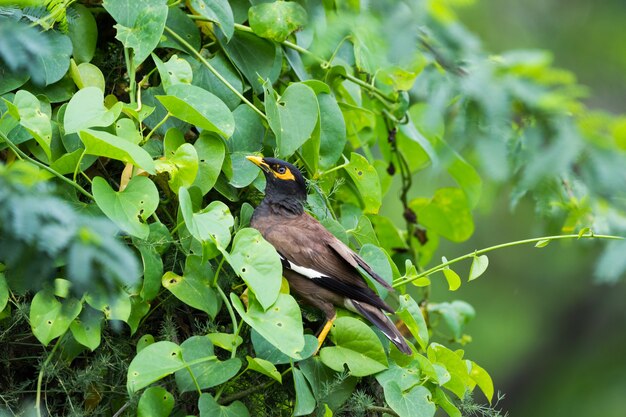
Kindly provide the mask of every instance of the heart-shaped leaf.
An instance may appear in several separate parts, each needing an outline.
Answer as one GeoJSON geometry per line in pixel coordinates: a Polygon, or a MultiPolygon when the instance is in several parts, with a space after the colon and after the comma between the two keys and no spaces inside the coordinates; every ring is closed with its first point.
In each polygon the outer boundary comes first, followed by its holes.
{"type": "Polygon", "coordinates": [[[282,383],[282,377],[280,373],[276,369],[275,365],[268,361],[260,358],[254,358],[246,355],[246,357],[248,364],[248,369],[253,370],[269,377],[275,380],[280,383],[282,383]]]}
{"type": "Polygon", "coordinates": [[[64,128],[66,134],[75,133],[81,130],[93,127],[103,127],[110,126],[117,118],[122,110],[123,103],[119,102],[114,105],[111,109],[107,109],[104,105],[104,93],[100,88],[91,86],[83,88],[74,94],[69,102],[65,111],[64,120],[64,128]]]}
{"type": "Polygon", "coordinates": [[[427,325],[423,314],[419,306],[409,294],[404,294],[399,297],[400,307],[396,312],[397,316],[402,320],[418,343],[422,349],[426,349],[429,339],[429,334],[427,325]]]}
{"type": "Polygon", "coordinates": [[[280,99],[276,100],[274,92],[268,83],[265,87],[265,104],[269,124],[276,137],[279,157],[285,157],[291,155],[310,138],[318,120],[319,108],[315,93],[310,87],[302,83],[292,83],[284,92],[280,99]]]}
{"type": "Polygon", "coordinates": [[[93,155],[102,156],[133,164],[143,169],[151,174],[155,174],[155,166],[151,156],[148,152],[132,142],[106,132],[89,129],[79,131],[80,140],[85,144],[85,153],[93,155]]]}
{"type": "Polygon", "coordinates": [[[472,262],[470,269],[469,276],[469,282],[477,278],[483,274],[486,270],[490,261],[486,255],[481,255],[479,256],[474,256],[472,262]]]}
{"type": "Polygon", "coordinates": [[[223,101],[213,94],[197,86],[185,84],[177,84],[171,86],[167,91],[167,95],[155,96],[171,114],[182,120],[192,124],[200,128],[218,133],[228,138],[233,134],[235,127],[234,119],[230,110],[223,101]]]}
{"type": "Polygon", "coordinates": [[[198,408],[200,413],[200,417],[251,417],[245,405],[239,401],[235,401],[227,406],[220,405],[209,393],[201,393],[198,403],[198,408]]]}
{"type": "Polygon", "coordinates": [[[380,208],[382,195],[381,192],[380,181],[376,170],[363,155],[352,152],[349,163],[344,167],[349,176],[353,181],[363,201],[363,209],[365,213],[376,214],[380,208]]]}
{"type": "Polygon", "coordinates": [[[236,233],[230,255],[227,259],[233,269],[246,283],[255,294],[256,298],[264,309],[268,308],[275,302],[280,290],[282,279],[282,268],[280,258],[274,247],[264,239],[256,229],[245,228],[236,233]]]}
{"type": "Polygon", "coordinates": [[[76,340],[79,343],[93,351],[100,345],[101,339],[101,326],[103,319],[103,314],[92,309],[84,309],[81,315],[71,323],[70,328],[73,336],[76,340]]]}
{"type": "Polygon", "coordinates": [[[386,369],[388,364],[386,355],[380,340],[372,329],[360,320],[350,317],[340,317],[335,320],[331,328],[330,337],[335,346],[331,347],[325,347],[320,350],[320,357],[323,363],[330,368],[340,373],[346,364],[350,370],[351,375],[358,376],[370,375],[386,369]]]}
{"type": "Polygon", "coordinates": [[[197,363],[177,372],[176,373],[176,381],[178,388],[181,392],[195,391],[197,386],[201,389],[207,389],[221,384],[229,380],[236,375],[241,367],[241,362],[238,358],[234,358],[224,361],[220,361],[215,357],[211,341],[205,336],[194,336],[184,341],[181,345],[182,353],[184,361],[188,363],[197,363]]]}
{"type": "Polygon", "coordinates": [[[153,386],[145,390],[139,400],[137,407],[137,417],[165,417],[169,416],[174,407],[175,401],[171,393],[159,386],[153,386]]]}
{"type": "Polygon", "coordinates": [[[249,298],[249,307],[247,312],[240,299],[232,292],[230,298],[232,304],[244,321],[260,334],[263,338],[289,357],[299,360],[303,359],[302,354],[305,344],[300,309],[294,298],[288,294],[279,294],[276,302],[265,311],[259,303],[253,296],[249,298]]]}
{"type": "Polygon", "coordinates": [[[170,176],[168,183],[171,190],[177,193],[181,186],[188,187],[193,184],[197,176],[199,164],[198,157],[195,147],[189,143],[185,143],[176,149],[173,155],[166,154],[165,160],[157,160],[155,164],[157,173],[168,172],[170,176]]]}
{"type": "Polygon", "coordinates": [[[196,150],[198,159],[198,172],[192,186],[198,187],[203,195],[209,192],[215,184],[220,174],[225,157],[225,147],[223,141],[218,137],[208,132],[202,132],[199,137],[193,145],[196,150]]]}
{"type": "Polygon", "coordinates": [[[436,408],[435,404],[431,400],[431,392],[425,387],[419,385],[404,391],[396,381],[391,381],[384,386],[384,394],[387,404],[401,417],[411,417],[417,415],[421,417],[431,417],[435,415],[436,408]]]}
{"type": "Polygon", "coordinates": [[[52,340],[64,334],[69,328],[74,319],[78,316],[82,308],[81,302],[73,298],[67,299],[62,302],[58,301],[52,292],[43,290],[34,295],[30,308],[30,322],[33,334],[43,345],[47,345],[52,340]]]}
{"type": "Polygon", "coordinates": [[[205,208],[197,213],[193,213],[191,198],[188,191],[184,186],[179,189],[179,199],[180,209],[187,228],[193,237],[201,242],[214,244],[221,248],[227,247],[231,237],[230,229],[234,224],[234,220],[227,206],[223,203],[219,201],[214,201],[205,208]]]}
{"type": "Polygon", "coordinates": [[[250,26],[255,33],[262,37],[271,39],[278,42],[282,42],[293,32],[302,26],[307,22],[307,14],[305,9],[296,2],[284,1],[278,1],[270,3],[260,3],[249,8],[248,15],[250,26]]]}
{"type": "Polygon", "coordinates": [[[172,342],[166,341],[161,341],[149,345],[139,351],[130,363],[127,374],[127,389],[129,393],[133,393],[187,366],[182,357],[182,352],[181,347],[172,342]]]}
{"type": "Polygon", "coordinates": [[[92,189],[96,203],[106,216],[119,226],[124,231],[133,236],[144,239],[149,235],[150,230],[148,225],[144,221],[153,214],[158,206],[159,202],[158,190],[154,184],[148,177],[138,176],[132,178],[123,192],[115,192],[104,179],[100,177],[93,178],[92,189]]]}

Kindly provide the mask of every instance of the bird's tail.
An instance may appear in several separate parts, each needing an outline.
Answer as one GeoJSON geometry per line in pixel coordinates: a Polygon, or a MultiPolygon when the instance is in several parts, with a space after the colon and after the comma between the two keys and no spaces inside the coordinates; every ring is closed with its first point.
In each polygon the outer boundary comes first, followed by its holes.
{"type": "Polygon", "coordinates": [[[351,301],[358,313],[362,315],[373,324],[402,352],[408,355],[412,355],[412,349],[407,343],[402,335],[388,316],[383,313],[379,308],[354,300],[351,301]]]}

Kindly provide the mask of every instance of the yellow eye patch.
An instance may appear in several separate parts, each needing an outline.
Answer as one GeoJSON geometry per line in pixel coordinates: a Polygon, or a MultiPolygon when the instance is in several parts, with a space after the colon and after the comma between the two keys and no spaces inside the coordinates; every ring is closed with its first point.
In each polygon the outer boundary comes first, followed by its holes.
{"type": "Polygon", "coordinates": [[[272,168],[272,172],[276,178],[283,180],[290,180],[295,181],[295,178],[289,168],[285,167],[282,167],[286,170],[282,174],[278,172],[279,166],[273,166],[272,168]]]}

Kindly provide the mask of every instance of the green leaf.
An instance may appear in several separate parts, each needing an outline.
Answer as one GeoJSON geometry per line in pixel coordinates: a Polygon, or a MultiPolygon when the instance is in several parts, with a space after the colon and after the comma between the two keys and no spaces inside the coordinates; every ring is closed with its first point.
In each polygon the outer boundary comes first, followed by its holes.
{"type": "Polygon", "coordinates": [[[170,393],[162,387],[155,386],[147,388],[142,394],[137,407],[137,417],[168,417],[174,408],[175,400],[171,393],[170,393]]]}
{"type": "Polygon", "coordinates": [[[479,256],[474,256],[472,262],[470,269],[469,276],[469,282],[477,278],[483,274],[486,270],[490,261],[486,255],[481,255],[479,256]]]}
{"type": "Polygon", "coordinates": [[[431,400],[431,392],[423,386],[419,385],[407,390],[402,390],[397,382],[391,381],[384,386],[384,394],[387,404],[401,417],[410,417],[415,416],[426,417],[430,417],[434,416],[436,410],[436,406],[431,400]]]}
{"type": "Polygon", "coordinates": [[[443,390],[437,387],[434,392],[434,398],[437,405],[442,409],[451,417],[463,417],[460,411],[444,392],[443,390]]]}
{"type": "Polygon", "coordinates": [[[81,4],[74,3],[71,7],[72,13],[72,21],[69,27],[68,35],[71,41],[73,48],[72,55],[77,63],[86,63],[91,61],[95,53],[98,34],[98,30],[95,19],[88,8],[81,4]]]}
{"type": "Polygon", "coordinates": [[[372,214],[376,214],[380,208],[382,199],[380,183],[378,175],[374,167],[370,165],[366,158],[359,154],[352,152],[350,158],[349,164],[344,167],[349,176],[354,182],[363,202],[363,209],[365,213],[372,214]]]}
{"type": "Polygon", "coordinates": [[[3,311],[6,306],[8,302],[9,296],[9,291],[7,282],[4,273],[0,272],[0,312],[3,311]]]}
{"type": "Polygon", "coordinates": [[[350,398],[354,391],[357,384],[361,379],[353,376],[346,375],[343,371],[340,373],[334,371],[324,365],[317,354],[297,364],[307,380],[315,398],[320,402],[322,401],[333,410],[339,410],[342,405],[350,398]],[[329,385],[334,389],[328,390],[329,385]]]}
{"type": "Polygon", "coordinates": [[[250,33],[236,31],[228,43],[219,40],[227,55],[236,67],[245,77],[253,88],[255,94],[259,94],[263,93],[263,85],[264,81],[269,79],[269,82],[273,84],[279,77],[282,66],[282,51],[278,45],[250,33]]]}
{"type": "Polygon", "coordinates": [[[300,309],[295,299],[288,294],[280,293],[275,303],[265,311],[259,303],[253,296],[249,298],[249,308],[246,312],[241,301],[234,293],[230,293],[230,298],[232,305],[245,322],[260,334],[265,339],[283,353],[292,358],[299,360],[303,359],[302,355],[305,345],[300,309]]]}
{"type": "Polygon", "coordinates": [[[241,367],[241,362],[239,358],[234,358],[221,362],[215,357],[211,341],[205,336],[192,336],[181,344],[183,358],[186,363],[196,363],[188,368],[176,372],[176,380],[177,386],[180,392],[196,391],[196,382],[201,390],[213,387],[221,384],[229,380],[236,375],[241,367]],[[190,373],[194,374],[192,378],[190,373]]]}
{"type": "Polygon", "coordinates": [[[277,2],[257,4],[249,8],[248,15],[250,26],[255,33],[262,37],[271,39],[278,42],[282,42],[293,32],[297,30],[307,22],[307,14],[304,8],[295,2],[277,1],[277,2]]]}
{"type": "Polygon", "coordinates": [[[51,158],[51,151],[52,129],[49,115],[42,111],[41,104],[39,100],[31,93],[24,90],[20,90],[14,96],[13,103],[16,107],[19,115],[18,119],[20,123],[35,139],[50,161],[51,158]]]}
{"type": "Polygon", "coordinates": [[[200,128],[218,133],[228,138],[233,134],[235,127],[234,119],[230,110],[223,101],[213,94],[197,86],[185,84],[176,84],[169,88],[166,95],[156,97],[170,113],[182,120],[192,124],[200,128]]]}
{"type": "Polygon", "coordinates": [[[314,410],[316,405],[316,401],[302,372],[293,366],[292,370],[296,395],[296,397],[293,415],[297,416],[310,415],[314,410]]]}
{"type": "Polygon", "coordinates": [[[330,368],[340,373],[346,364],[350,370],[351,375],[358,376],[367,376],[387,369],[388,364],[386,355],[380,340],[369,326],[357,319],[349,317],[340,317],[334,321],[330,334],[331,339],[336,346],[330,347],[325,347],[320,350],[320,357],[323,363],[330,368]]]}
{"type": "Polygon", "coordinates": [[[160,254],[165,252],[172,242],[172,238],[166,226],[159,222],[154,222],[149,225],[150,231],[149,235],[145,240],[133,239],[134,246],[139,250],[143,264],[143,281],[140,295],[142,299],[148,302],[155,298],[161,287],[161,280],[163,273],[163,262],[160,254]]]}
{"type": "Polygon", "coordinates": [[[291,83],[277,101],[272,88],[268,82],[265,87],[265,104],[269,124],[276,137],[279,158],[289,156],[299,149],[312,134],[318,120],[319,108],[316,96],[313,90],[304,83],[291,83]]]}
{"type": "Polygon", "coordinates": [[[210,333],[206,335],[212,343],[216,346],[231,352],[233,351],[233,349],[239,346],[243,343],[243,339],[240,336],[229,333],[210,333]]]}
{"type": "Polygon", "coordinates": [[[221,171],[225,156],[225,147],[223,141],[219,138],[207,132],[202,132],[199,137],[193,145],[196,150],[199,162],[197,174],[192,186],[198,187],[203,195],[207,194],[214,186],[218,178],[221,171]]]}
{"type": "Polygon", "coordinates": [[[146,334],[139,339],[137,343],[136,349],[137,353],[144,349],[146,347],[151,345],[155,343],[154,337],[150,334],[146,334]]]}
{"type": "Polygon", "coordinates": [[[89,349],[93,352],[100,344],[101,340],[101,326],[103,317],[101,313],[97,313],[91,309],[84,309],[81,315],[71,323],[70,328],[72,334],[76,341],[89,349]]]}
{"type": "Polygon", "coordinates": [[[248,364],[248,369],[252,370],[267,376],[271,378],[280,383],[282,383],[282,377],[280,373],[276,369],[275,365],[268,361],[260,358],[254,358],[246,355],[246,357],[248,364]]]}
{"type": "Polygon", "coordinates": [[[272,245],[266,241],[256,229],[244,228],[237,232],[234,239],[230,255],[227,259],[236,274],[240,276],[254,293],[256,298],[264,309],[268,309],[277,299],[282,281],[282,267],[280,257],[272,245]]]}
{"type": "Polygon", "coordinates": [[[429,332],[422,310],[412,297],[408,294],[399,296],[400,306],[396,313],[399,318],[403,321],[421,348],[425,350],[428,345],[429,339],[429,332]]]}
{"type": "Polygon", "coordinates": [[[165,159],[157,160],[155,163],[156,172],[159,173],[165,172],[169,173],[170,178],[168,182],[170,189],[176,194],[181,187],[190,187],[194,182],[198,173],[199,165],[199,159],[195,147],[189,143],[185,143],[176,149],[173,155],[166,154],[165,159]]]}
{"type": "Polygon", "coordinates": [[[50,341],[64,334],[69,328],[72,322],[79,314],[82,308],[82,304],[77,300],[72,298],[59,302],[51,291],[42,290],[35,294],[31,302],[29,319],[33,334],[43,345],[48,345],[50,341]]]}
{"type": "Polygon", "coordinates": [[[154,162],[148,152],[131,142],[114,135],[104,132],[90,129],[79,131],[79,136],[85,147],[85,153],[93,155],[102,156],[132,164],[143,169],[150,174],[156,174],[154,162]]]}
{"type": "Polygon", "coordinates": [[[68,36],[55,30],[50,30],[45,33],[48,39],[48,43],[46,47],[46,53],[35,54],[32,61],[31,66],[38,73],[37,77],[31,72],[33,79],[38,78],[42,78],[46,86],[54,83],[60,80],[66,73],[70,64],[70,56],[72,53],[72,42],[68,36]]]}
{"type": "Polygon", "coordinates": [[[151,56],[158,70],[161,79],[162,85],[166,92],[172,85],[179,84],[191,84],[193,79],[193,74],[191,66],[186,59],[180,58],[175,54],[165,63],[156,55],[152,52],[151,56]]]}
{"type": "Polygon", "coordinates": [[[188,7],[196,13],[217,24],[225,35],[226,39],[230,39],[234,32],[234,19],[232,10],[227,0],[190,0],[188,3],[188,7]]]}
{"type": "MultiPolygon", "coordinates": [[[[269,342],[253,329],[251,330],[251,340],[257,357],[268,361],[273,364],[287,364],[293,361],[293,359],[282,352],[271,343],[269,342]]],[[[317,338],[311,334],[304,334],[305,345],[300,355],[302,358],[309,358],[316,352],[318,345],[317,338]]]]}
{"type": "Polygon", "coordinates": [[[458,274],[450,268],[446,267],[446,268],[442,270],[443,273],[448,283],[450,292],[451,291],[455,291],[459,288],[461,284],[461,280],[458,274]]]}
{"type": "MultiPolygon", "coordinates": [[[[371,268],[389,284],[391,285],[393,281],[393,274],[389,259],[386,253],[380,248],[373,244],[367,243],[360,247],[359,255],[369,264],[371,268]]],[[[385,299],[389,291],[375,280],[371,279],[368,274],[363,274],[370,285],[374,287],[381,298],[385,299]]],[[[361,220],[367,217],[361,216],[359,219],[359,225],[361,220]]]]}
{"type": "Polygon", "coordinates": [[[217,296],[214,291],[209,280],[195,274],[180,276],[168,270],[162,277],[162,285],[172,293],[177,298],[187,305],[205,312],[213,319],[217,313],[218,305],[217,296]]]}
{"type": "Polygon", "coordinates": [[[131,394],[185,367],[186,363],[183,361],[181,348],[177,344],[167,341],[161,341],[149,345],[139,351],[130,363],[127,374],[127,389],[131,394]]]}
{"type": "Polygon", "coordinates": [[[230,405],[226,406],[219,405],[211,395],[207,393],[203,393],[199,396],[198,407],[200,413],[200,417],[251,417],[245,405],[239,401],[233,401],[230,405]]]}
{"type": "Polygon", "coordinates": [[[437,343],[431,343],[427,350],[428,358],[433,364],[439,364],[445,367],[450,376],[450,380],[444,383],[443,386],[453,392],[459,399],[463,399],[465,394],[469,389],[472,383],[469,374],[467,365],[465,363],[457,353],[437,343]]]}
{"type": "Polygon", "coordinates": [[[103,312],[107,320],[120,320],[126,322],[130,316],[132,307],[129,295],[124,290],[120,290],[115,294],[109,296],[101,292],[86,293],[85,300],[89,305],[95,309],[103,312]]]}
{"type": "Polygon", "coordinates": [[[205,208],[197,213],[193,213],[191,198],[188,191],[184,186],[179,189],[179,199],[180,209],[187,228],[193,237],[204,243],[212,243],[222,248],[227,247],[231,237],[230,229],[234,224],[234,220],[227,206],[220,201],[214,201],[205,208]]]}
{"type": "Polygon", "coordinates": [[[473,220],[465,193],[461,190],[457,188],[440,188],[435,193],[432,199],[417,199],[410,201],[409,206],[417,215],[420,223],[428,229],[454,242],[461,242],[466,240],[473,234],[474,228],[473,220]]]}
{"type": "Polygon", "coordinates": [[[471,379],[476,383],[483,392],[483,393],[491,405],[494,393],[494,387],[493,382],[489,374],[481,367],[472,361],[467,361],[471,367],[470,374],[471,379]]]}
{"type": "Polygon", "coordinates": [[[65,134],[74,133],[92,127],[105,127],[109,126],[115,122],[122,110],[123,105],[120,101],[108,110],[104,105],[104,95],[102,89],[95,87],[85,87],[74,94],[65,111],[64,122],[65,134]]]}
{"type": "Polygon", "coordinates": [[[542,248],[547,246],[551,241],[550,239],[545,239],[538,241],[535,245],[536,248],[542,248]]]}
{"type": "Polygon", "coordinates": [[[158,45],[163,33],[168,13],[168,8],[165,0],[107,0],[102,3],[104,7],[118,23],[114,26],[117,30],[116,38],[127,48],[131,48],[133,52],[132,60],[135,67],[139,66],[150,54],[158,45]]]}
{"type": "Polygon", "coordinates": [[[95,177],[92,184],[92,190],[96,203],[103,213],[123,230],[133,236],[144,239],[148,236],[150,231],[149,227],[145,222],[155,211],[159,203],[159,197],[157,188],[149,178],[141,176],[136,176],[131,179],[127,186],[123,191],[119,192],[114,191],[102,177],[95,177]]]}
{"type": "Polygon", "coordinates": [[[70,75],[73,81],[80,90],[87,87],[95,87],[103,91],[105,90],[105,81],[104,76],[98,67],[89,63],[83,63],[76,65],[72,60],[70,67],[70,75]]]}
{"type": "Polygon", "coordinates": [[[341,155],[344,149],[347,139],[345,122],[340,108],[335,98],[329,94],[320,94],[317,96],[319,107],[320,138],[319,153],[319,165],[322,170],[329,169],[334,165],[341,155]]]}
{"type": "Polygon", "coordinates": [[[436,313],[441,314],[446,324],[450,329],[457,340],[461,337],[464,325],[474,318],[475,312],[472,306],[463,301],[456,300],[450,303],[446,302],[442,303],[428,305],[428,310],[430,314],[436,313]]]}

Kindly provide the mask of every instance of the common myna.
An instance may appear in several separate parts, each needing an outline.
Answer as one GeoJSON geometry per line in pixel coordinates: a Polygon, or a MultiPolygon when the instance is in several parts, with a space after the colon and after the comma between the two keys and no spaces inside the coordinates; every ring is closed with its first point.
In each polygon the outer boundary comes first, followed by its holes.
{"type": "Polygon", "coordinates": [[[294,165],[278,159],[249,156],[246,158],[261,168],[266,178],[265,196],[262,202],[254,211],[250,225],[260,231],[264,238],[274,246],[281,258],[283,269],[283,274],[288,281],[292,290],[307,303],[321,310],[325,315],[327,320],[318,337],[319,348],[327,335],[336,316],[335,306],[340,306],[364,317],[373,324],[405,354],[411,354],[412,350],[396,327],[383,311],[394,312],[368,285],[360,273],[359,268],[387,289],[393,290],[362,258],[334,236],[315,219],[303,210],[307,196],[305,180],[301,173],[294,165]]]}

